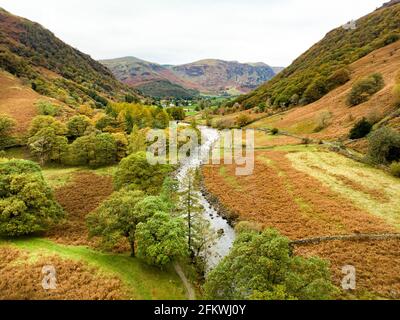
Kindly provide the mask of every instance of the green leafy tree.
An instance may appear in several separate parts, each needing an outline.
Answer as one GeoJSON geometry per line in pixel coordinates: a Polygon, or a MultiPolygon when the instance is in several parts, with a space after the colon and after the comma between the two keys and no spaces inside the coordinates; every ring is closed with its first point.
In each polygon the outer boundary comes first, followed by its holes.
{"type": "Polygon", "coordinates": [[[163,109],[157,109],[157,111],[154,117],[154,122],[153,127],[159,129],[163,129],[167,128],[169,124],[170,118],[169,114],[163,109]]]}
{"type": "Polygon", "coordinates": [[[231,252],[207,277],[204,288],[207,298],[212,299],[237,300],[258,299],[278,299],[321,300],[330,299],[335,292],[335,288],[332,284],[328,263],[317,258],[306,259],[292,255],[289,240],[281,236],[277,231],[269,229],[261,233],[248,231],[239,234],[231,252]]]}
{"type": "Polygon", "coordinates": [[[151,265],[162,267],[167,265],[173,261],[187,256],[188,252],[186,242],[186,238],[185,225],[183,220],[179,218],[173,218],[168,213],[162,212],[158,212],[146,222],[138,224],[136,232],[136,238],[138,245],[138,257],[142,259],[151,265]]]}
{"type": "Polygon", "coordinates": [[[127,156],[128,150],[129,141],[124,133],[114,133],[112,135],[115,141],[117,150],[117,159],[118,163],[120,161],[127,156]]]}
{"type": "Polygon", "coordinates": [[[87,216],[87,223],[89,230],[90,236],[96,236],[101,237],[104,247],[111,248],[119,242],[121,238],[125,238],[129,241],[131,248],[131,256],[135,257],[135,237],[136,227],[139,222],[145,221],[146,217],[137,214],[135,207],[144,197],[143,191],[125,191],[116,192],[95,211],[87,216]]]}
{"type": "Polygon", "coordinates": [[[0,149],[6,147],[10,144],[11,140],[11,135],[14,128],[15,128],[16,122],[15,120],[11,118],[6,115],[0,115],[0,149]]]}
{"type": "Polygon", "coordinates": [[[39,159],[41,165],[43,165],[49,161],[61,162],[68,148],[68,141],[66,137],[57,135],[55,129],[51,127],[43,128],[32,137],[28,141],[29,148],[32,154],[39,159]]]}
{"type": "Polygon", "coordinates": [[[102,238],[103,244],[106,248],[111,248],[123,238],[129,241],[131,248],[131,256],[134,257],[136,251],[135,247],[136,241],[136,229],[138,224],[147,222],[152,216],[158,212],[168,210],[164,201],[158,197],[146,197],[142,191],[133,191],[125,189],[115,193],[96,210],[87,216],[87,223],[91,236],[97,236],[102,238]]]}
{"type": "Polygon", "coordinates": [[[70,145],[69,152],[69,163],[73,165],[84,166],[98,167],[103,166],[110,165],[115,163],[117,159],[117,147],[116,142],[112,135],[107,133],[103,133],[96,135],[94,134],[86,136],[81,137],[77,139],[70,145]]]}
{"type": "Polygon", "coordinates": [[[183,181],[183,187],[180,193],[180,210],[187,223],[187,227],[186,227],[188,247],[192,260],[200,267],[205,267],[204,261],[202,261],[201,257],[205,258],[212,253],[207,249],[213,244],[217,238],[216,233],[211,230],[209,221],[205,219],[203,215],[204,209],[200,202],[200,180],[199,171],[190,170],[183,181]]]}
{"type": "Polygon", "coordinates": [[[172,166],[160,164],[152,165],[149,163],[145,152],[140,152],[131,155],[121,161],[115,174],[114,181],[115,185],[118,190],[128,186],[133,189],[141,190],[148,194],[158,194],[162,187],[164,179],[172,172],[172,166]]]}
{"type": "Polygon", "coordinates": [[[92,125],[91,120],[87,117],[83,115],[78,115],[73,117],[69,120],[67,124],[68,132],[68,136],[74,139],[84,136],[87,131],[92,125]]]}
{"type": "Polygon", "coordinates": [[[51,189],[44,180],[39,166],[33,162],[22,160],[13,160],[9,161],[0,161],[0,236],[14,237],[26,235],[47,230],[51,226],[59,221],[63,218],[63,210],[55,200],[51,189]]]}
{"type": "Polygon", "coordinates": [[[146,151],[147,146],[146,142],[146,138],[147,130],[143,129],[139,129],[139,127],[135,125],[129,137],[128,155],[129,154],[133,154],[146,151]]]}
{"type": "Polygon", "coordinates": [[[65,125],[51,116],[45,116],[41,115],[43,116],[38,116],[34,118],[31,122],[29,130],[29,136],[32,137],[36,135],[39,131],[46,128],[50,128],[54,129],[56,134],[59,135],[66,135],[67,133],[67,129],[65,125]]]}

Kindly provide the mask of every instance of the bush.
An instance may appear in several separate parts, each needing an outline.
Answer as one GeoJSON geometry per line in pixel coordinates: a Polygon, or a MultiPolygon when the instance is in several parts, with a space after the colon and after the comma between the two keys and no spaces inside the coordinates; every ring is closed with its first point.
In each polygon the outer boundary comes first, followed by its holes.
{"type": "Polygon", "coordinates": [[[395,103],[396,106],[400,106],[400,84],[396,84],[394,87],[393,91],[393,95],[395,103]]]}
{"type": "Polygon", "coordinates": [[[371,132],[373,125],[364,118],[363,119],[356,123],[354,127],[351,130],[349,136],[349,138],[354,140],[363,138],[365,137],[371,132]]]}
{"type": "Polygon", "coordinates": [[[271,131],[272,136],[273,135],[277,135],[279,133],[279,129],[275,128],[274,127],[271,131]]]}
{"type": "Polygon", "coordinates": [[[399,177],[400,179],[400,162],[393,162],[390,167],[391,174],[396,177],[399,177]]]}
{"type": "Polygon", "coordinates": [[[236,120],[236,125],[241,128],[245,127],[247,125],[251,122],[251,120],[249,116],[245,114],[242,114],[238,116],[236,120]]]}
{"type": "Polygon", "coordinates": [[[376,93],[381,90],[384,86],[384,81],[382,75],[377,73],[362,79],[354,83],[354,84],[347,98],[347,102],[349,106],[354,106],[358,105],[367,101],[376,93]]]}
{"type": "Polygon", "coordinates": [[[384,127],[372,133],[369,138],[369,148],[368,155],[371,161],[375,163],[382,164],[388,164],[400,160],[400,133],[388,128],[384,127]]]}
{"type": "Polygon", "coordinates": [[[346,83],[350,80],[350,71],[346,68],[342,68],[333,73],[333,75],[328,78],[327,82],[327,86],[329,91],[334,89],[345,84],[346,83]]]}
{"type": "Polygon", "coordinates": [[[26,235],[47,230],[52,225],[57,222],[63,217],[63,213],[62,209],[54,199],[53,192],[47,184],[43,177],[39,166],[33,162],[21,160],[0,161],[0,236],[14,237],[26,235]]]}
{"type": "Polygon", "coordinates": [[[49,116],[54,116],[52,117],[59,115],[60,111],[60,107],[49,102],[45,101],[42,101],[37,104],[37,107],[40,115],[49,116]]]}
{"type": "Polygon", "coordinates": [[[393,33],[389,35],[385,38],[384,43],[385,47],[387,45],[389,45],[398,41],[399,39],[400,41],[400,34],[396,33],[393,33]]]}

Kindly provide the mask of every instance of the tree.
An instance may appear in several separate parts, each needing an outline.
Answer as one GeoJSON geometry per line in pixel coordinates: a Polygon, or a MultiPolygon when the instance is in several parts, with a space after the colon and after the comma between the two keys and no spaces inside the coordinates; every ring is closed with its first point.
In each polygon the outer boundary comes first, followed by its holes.
{"type": "Polygon", "coordinates": [[[326,79],[323,77],[318,77],[313,80],[309,86],[308,86],[303,95],[303,100],[306,104],[311,103],[318,100],[324,96],[328,91],[326,85],[326,79]]]}
{"type": "Polygon", "coordinates": [[[400,161],[400,133],[386,127],[383,127],[378,130],[374,131],[369,137],[369,145],[368,156],[374,163],[383,164],[389,164],[395,161],[400,161]]]}
{"type": "Polygon", "coordinates": [[[66,137],[57,135],[55,129],[51,127],[46,128],[42,129],[29,139],[28,143],[31,153],[39,159],[41,165],[43,165],[48,161],[52,161],[61,162],[64,157],[64,155],[68,148],[68,141],[66,137]]]}
{"type": "Polygon", "coordinates": [[[128,186],[132,189],[141,190],[148,194],[158,194],[162,187],[164,179],[172,172],[172,167],[168,165],[157,164],[153,165],[149,163],[145,152],[140,152],[131,155],[121,161],[115,174],[114,181],[115,185],[118,190],[128,186]]]}
{"type": "Polygon", "coordinates": [[[31,122],[29,130],[29,136],[32,137],[38,133],[41,130],[49,127],[55,130],[56,135],[66,135],[67,133],[67,129],[65,125],[51,116],[36,116],[31,122]]]}
{"type": "Polygon", "coordinates": [[[360,139],[366,137],[371,131],[373,127],[373,126],[370,122],[365,119],[367,118],[364,118],[355,124],[355,126],[351,129],[349,137],[351,139],[360,139]]]}
{"type": "Polygon", "coordinates": [[[128,154],[133,154],[138,152],[142,152],[146,151],[147,146],[146,141],[146,135],[147,131],[146,129],[142,129],[140,130],[138,126],[135,125],[129,137],[129,141],[128,154]]]}
{"type": "Polygon", "coordinates": [[[0,161],[0,236],[17,237],[47,230],[52,225],[63,219],[63,211],[59,204],[55,201],[54,196],[52,191],[43,178],[40,167],[36,164],[32,162],[23,160],[0,161]]]}
{"type": "Polygon", "coordinates": [[[0,149],[7,147],[10,142],[11,136],[11,134],[16,124],[16,121],[6,115],[0,115],[0,149]]]}
{"type": "Polygon", "coordinates": [[[268,229],[263,232],[247,231],[239,234],[231,252],[207,277],[204,288],[207,298],[212,299],[237,300],[256,299],[285,299],[318,300],[330,299],[335,290],[331,282],[331,278],[327,262],[316,258],[307,259],[300,257],[292,256],[289,240],[274,230],[268,229]]]}
{"type": "Polygon", "coordinates": [[[147,222],[153,216],[158,212],[162,212],[168,209],[164,201],[158,197],[146,197],[142,191],[134,191],[125,189],[115,193],[96,210],[87,216],[87,223],[91,236],[98,236],[102,238],[103,245],[107,248],[114,246],[120,239],[124,238],[129,241],[131,248],[131,256],[135,257],[136,229],[138,224],[147,222]]]}
{"type": "Polygon", "coordinates": [[[154,118],[154,120],[153,127],[159,129],[163,129],[167,128],[169,124],[170,118],[169,114],[163,109],[158,109],[154,118]]]}
{"type": "Polygon", "coordinates": [[[128,149],[128,145],[129,143],[127,138],[125,134],[123,133],[114,133],[112,135],[115,141],[117,150],[117,159],[118,163],[120,161],[127,156],[128,149]]]}
{"type": "Polygon", "coordinates": [[[110,165],[115,163],[117,158],[117,147],[116,142],[111,134],[105,133],[100,134],[93,134],[86,136],[81,137],[77,139],[70,145],[69,152],[69,160],[68,162],[72,165],[83,166],[87,165],[93,167],[98,167],[103,166],[110,165]]]}
{"type": "Polygon", "coordinates": [[[206,258],[206,256],[210,254],[207,249],[216,241],[216,233],[211,230],[209,221],[205,219],[203,215],[204,209],[200,203],[200,195],[199,191],[200,187],[200,179],[198,171],[190,170],[183,182],[183,187],[180,193],[181,200],[180,201],[180,208],[184,218],[186,219],[187,225],[187,237],[188,247],[192,261],[200,267],[205,268],[204,261],[200,261],[201,257],[206,258]]]}
{"type": "Polygon", "coordinates": [[[110,198],[101,204],[99,208],[87,216],[87,223],[90,235],[101,237],[104,247],[109,248],[113,247],[121,238],[125,238],[129,241],[131,248],[131,256],[135,257],[135,234],[137,224],[145,218],[137,214],[137,211],[133,208],[145,197],[142,191],[126,191],[124,190],[113,194],[110,198]]]}
{"type": "Polygon", "coordinates": [[[170,115],[173,120],[180,121],[184,120],[186,116],[184,109],[181,107],[172,107],[167,109],[168,114],[170,115]]]}
{"type": "Polygon", "coordinates": [[[88,128],[92,127],[92,125],[91,120],[87,117],[83,115],[78,115],[73,117],[69,120],[67,124],[68,132],[68,136],[74,139],[81,137],[84,135],[88,128]]]}
{"type": "Polygon", "coordinates": [[[188,252],[186,242],[186,235],[184,221],[179,218],[173,218],[168,213],[162,212],[158,212],[146,222],[137,224],[136,238],[138,245],[137,251],[139,257],[151,265],[162,267],[177,259],[187,256],[188,252]]]}

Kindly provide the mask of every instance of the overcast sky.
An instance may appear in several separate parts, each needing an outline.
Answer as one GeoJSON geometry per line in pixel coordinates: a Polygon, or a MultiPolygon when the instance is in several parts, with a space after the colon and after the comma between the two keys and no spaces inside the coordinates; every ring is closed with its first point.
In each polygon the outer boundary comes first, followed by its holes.
{"type": "Polygon", "coordinates": [[[115,58],[125,56],[134,56],[151,61],[166,64],[180,64],[207,58],[214,58],[244,62],[264,62],[274,66],[286,66],[332,29],[368,13],[380,6],[385,0],[336,0],[332,1],[310,0],[56,0],[0,0],[0,6],[15,14],[40,23],[53,32],[62,40],[97,59],[115,58]]]}

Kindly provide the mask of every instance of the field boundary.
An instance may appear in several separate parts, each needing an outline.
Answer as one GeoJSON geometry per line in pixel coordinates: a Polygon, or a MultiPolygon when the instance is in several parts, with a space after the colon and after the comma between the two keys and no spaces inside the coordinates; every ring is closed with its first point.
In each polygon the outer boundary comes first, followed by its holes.
{"type": "Polygon", "coordinates": [[[377,241],[396,240],[400,240],[400,233],[387,233],[385,234],[359,234],[343,235],[331,236],[311,238],[298,240],[290,242],[290,246],[292,247],[305,245],[318,244],[325,242],[338,241],[377,241]]]}

